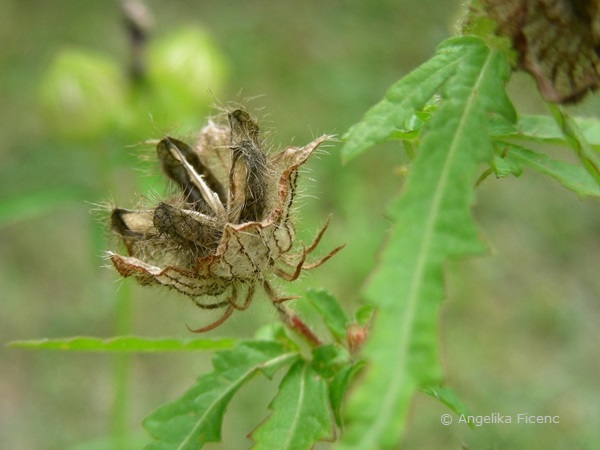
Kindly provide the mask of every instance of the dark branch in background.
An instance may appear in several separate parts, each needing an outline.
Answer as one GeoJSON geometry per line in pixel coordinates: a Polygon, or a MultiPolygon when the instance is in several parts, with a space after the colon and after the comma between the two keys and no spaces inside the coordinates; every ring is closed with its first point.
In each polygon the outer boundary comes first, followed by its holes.
{"type": "Polygon", "coordinates": [[[132,82],[137,83],[141,82],[145,76],[145,49],[148,38],[153,25],[153,19],[149,10],[143,1],[139,0],[123,0],[121,3],[125,24],[129,39],[130,51],[131,59],[130,57],[129,75],[132,82]]]}

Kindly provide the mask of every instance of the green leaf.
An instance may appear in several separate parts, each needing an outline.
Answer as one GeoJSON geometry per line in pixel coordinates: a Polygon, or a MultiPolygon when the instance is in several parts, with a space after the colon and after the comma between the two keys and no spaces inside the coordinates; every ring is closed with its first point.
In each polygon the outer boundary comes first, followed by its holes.
{"type": "Polygon", "coordinates": [[[552,159],[546,155],[509,143],[502,143],[503,146],[509,149],[505,157],[506,161],[511,161],[525,165],[540,173],[550,176],[565,187],[581,196],[585,196],[600,197],[600,186],[592,176],[583,167],[552,159]]]}
{"type": "Polygon", "coordinates": [[[330,384],[330,401],[336,424],[340,427],[344,427],[341,411],[342,404],[350,381],[360,372],[360,370],[364,365],[364,361],[357,361],[348,366],[344,367],[335,375],[330,384]]]}
{"type": "Polygon", "coordinates": [[[251,433],[251,437],[256,441],[253,450],[299,450],[312,448],[316,441],[333,437],[333,427],[327,402],[327,385],[323,378],[305,361],[298,361],[290,369],[280,384],[278,393],[270,406],[272,413],[267,420],[251,433]]]}
{"type": "Polygon", "coordinates": [[[430,396],[439,400],[448,407],[459,416],[462,415],[468,416],[469,413],[466,407],[460,400],[454,391],[448,387],[438,385],[434,385],[422,389],[422,392],[430,396]]]}
{"type": "Polygon", "coordinates": [[[389,212],[395,222],[386,246],[380,256],[380,263],[371,277],[365,293],[367,299],[379,309],[362,352],[367,360],[365,377],[349,398],[346,417],[347,428],[339,448],[364,450],[397,447],[407,416],[411,399],[418,388],[440,383],[442,371],[438,360],[437,337],[437,321],[440,305],[444,297],[443,264],[450,258],[459,258],[487,251],[469,214],[473,196],[473,184],[478,164],[492,159],[492,146],[487,131],[487,116],[497,114],[514,121],[515,113],[504,92],[503,83],[510,71],[502,54],[490,50],[477,38],[466,37],[448,40],[441,48],[454,47],[449,53],[460,56],[460,64],[455,66],[452,76],[444,85],[441,105],[428,123],[402,195],[389,212]]]}
{"type": "Polygon", "coordinates": [[[512,175],[516,177],[520,176],[522,173],[522,168],[520,163],[516,159],[512,158],[507,158],[504,151],[508,147],[502,143],[495,143],[503,148],[503,155],[494,154],[492,164],[493,170],[497,178],[503,178],[512,175]]]}
{"type": "MultiPolygon", "coordinates": [[[[489,129],[492,136],[505,139],[526,140],[541,143],[553,143],[567,145],[567,139],[556,122],[552,117],[539,115],[521,115],[517,123],[513,124],[497,117],[492,119],[489,129]]],[[[573,119],[580,130],[585,140],[595,147],[600,147],[600,122],[595,118],[582,118],[578,117],[573,119]]]]}
{"type": "Polygon", "coordinates": [[[16,348],[69,351],[102,352],[156,352],[179,351],[216,350],[232,347],[235,342],[233,338],[178,339],[172,338],[145,338],[133,336],[123,336],[109,339],[104,339],[89,337],[78,337],[58,339],[49,339],[18,341],[10,342],[8,346],[16,348]]]}
{"type": "Polygon", "coordinates": [[[354,314],[354,318],[357,324],[361,326],[365,326],[371,319],[376,309],[371,305],[367,304],[361,306],[356,310],[354,314]]]}
{"type": "Polygon", "coordinates": [[[342,366],[346,366],[349,362],[349,355],[347,351],[339,345],[333,344],[323,345],[313,348],[312,355],[313,356],[312,365],[319,374],[321,376],[327,379],[331,378],[339,371],[342,366]]]}
{"type": "Polygon", "coordinates": [[[346,162],[374,145],[385,141],[398,129],[406,129],[405,123],[412,117],[415,110],[421,109],[438,90],[442,84],[458,70],[467,56],[460,53],[462,49],[460,45],[454,45],[455,40],[451,39],[439,46],[434,57],[391,86],[385,94],[384,99],[368,110],[361,121],[353,126],[348,132],[345,137],[346,142],[342,150],[342,157],[346,162]]]}
{"type": "Polygon", "coordinates": [[[306,293],[307,298],[311,304],[320,314],[323,321],[337,342],[345,342],[346,326],[348,322],[348,319],[345,313],[335,298],[331,294],[324,290],[317,290],[309,289],[306,293]]]}
{"type": "Polygon", "coordinates": [[[291,351],[280,343],[265,341],[245,341],[237,344],[231,349],[217,352],[213,357],[214,372],[203,375],[198,379],[197,383],[178,399],[161,407],[149,415],[143,422],[144,427],[157,440],[147,446],[145,450],[197,450],[208,442],[217,442],[221,440],[221,427],[226,407],[236,391],[259,371],[270,378],[276,370],[285,365],[294,363],[299,357],[297,351],[291,351]]]}
{"type": "Polygon", "coordinates": [[[600,187],[600,160],[589,144],[574,120],[563,110],[556,106],[548,104],[549,107],[557,123],[560,127],[567,140],[568,145],[573,149],[584,167],[600,187]]]}
{"type": "Polygon", "coordinates": [[[424,124],[428,121],[431,115],[436,111],[440,104],[436,103],[437,104],[428,104],[424,109],[416,111],[405,123],[405,128],[399,128],[388,136],[388,140],[416,141],[424,124]]]}
{"type": "Polygon", "coordinates": [[[254,338],[257,340],[263,340],[279,342],[279,343],[287,348],[295,351],[299,351],[299,346],[289,335],[289,329],[280,322],[273,322],[273,323],[264,325],[255,332],[254,338]]]}

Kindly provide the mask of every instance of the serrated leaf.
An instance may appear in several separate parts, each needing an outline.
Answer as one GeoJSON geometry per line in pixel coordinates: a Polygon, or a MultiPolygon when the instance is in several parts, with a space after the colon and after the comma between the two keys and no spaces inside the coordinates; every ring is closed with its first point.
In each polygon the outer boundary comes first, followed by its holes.
{"type": "Polygon", "coordinates": [[[405,124],[413,115],[415,111],[421,109],[434,95],[445,81],[454,74],[457,69],[464,61],[460,46],[453,44],[454,40],[450,39],[438,47],[435,56],[391,86],[385,94],[383,100],[368,110],[361,121],[353,126],[345,136],[345,144],[342,150],[342,157],[346,162],[374,145],[385,141],[398,129],[406,129],[405,124]]]}
{"type": "Polygon", "coordinates": [[[502,145],[509,149],[504,158],[508,161],[512,161],[525,165],[538,172],[551,177],[557,181],[566,188],[582,196],[600,197],[600,186],[592,176],[583,167],[574,165],[561,161],[552,159],[546,155],[509,143],[503,143],[502,145]]]}
{"type": "Polygon", "coordinates": [[[441,371],[438,359],[437,317],[444,292],[442,267],[446,260],[482,253],[486,250],[470,215],[470,207],[473,197],[473,185],[478,163],[492,158],[492,146],[486,130],[489,113],[503,115],[507,121],[514,120],[514,109],[504,94],[503,83],[510,71],[502,54],[489,50],[478,38],[465,37],[450,40],[444,45],[455,47],[452,53],[461,55],[453,74],[443,87],[443,100],[427,126],[402,195],[390,211],[390,216],[396,221],[386,246],[381,253],[379,265],[373,273],[365,293],[370,302],[379,308],[364,347],[364,355],[369,362],[362,382],[353,392],[348,403],[346,418],[347,428],[339,448],[364,450],[397,447],[406,419],[411,398],[418,388],[441,382],[441,371]]]}
{"type": "Polygon", "coordinates": [[[346,333],[346,326],[348,322],[348,319],[345,313],[335,298],[331,294],[324,290],[316,290],[310,289],[306,291],[306,296],[313,307],[319,311],[322,319],[326,326],[338,342],[344,342],[346,333]]]}
{"type": "Polygon", "coordinates": [[[161,407],[149,415],[143,422],[144,428],[157,440],[147,446],[145,450],[196,450],[202,448],[206,442],[220,442],[222,422],[226,407],[236,391],[259,371],[269,378],[281,367],[297,360],[299,356],[296,351],[291,351],[280,343],[265,341],[245,341],[228,350],[218,351],[213,357],[214,372],[203,375],[198,379],[197,383],[178,399],[161,407]]]}
{"type": "Polygon", "coordinates": [[[279,386],[279,392],[270,406],[272,413],[265,422],[252,432],[251,437],[256,441],[253,450],[300,450],[312,448],[316,441],[332,438],[333,427],[327,402],[327,385],[324,379],[305,361],[298,361],[291,367],[279,386]]]}
{"type": "Polygon", "coordinates": [[[156,352],[214,350],[229,348],[235,343],[235,339],[229,338],[176,339],[172,338],[145,338],[133,336],[122,336],[114,338],[104,339],[89,337],[77,337],[57,339],[49,339],[16,341],[10,342],[8,346],[16,348],[69,351],[102,352],[156,352]]]}

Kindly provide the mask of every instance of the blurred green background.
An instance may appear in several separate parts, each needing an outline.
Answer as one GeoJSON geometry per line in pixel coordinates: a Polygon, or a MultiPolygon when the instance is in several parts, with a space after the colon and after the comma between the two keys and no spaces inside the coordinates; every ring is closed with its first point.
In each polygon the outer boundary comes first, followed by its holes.
{"type": "MultiPolygon", "coordinates": [[[[133,56],[119,1],[3,0],[0,4],[0,90],[3,106],[0,110],[0,341],[90,335],[108,338],[124,331],[145,336],[190,336],[184,325],[200,326],[210,319],[183,297],[162,289],[143,289],[120,280],[101,257],[104,251],[117,248],[105,233],[101,215],[90,213],[96,204],[112,199],[125,208],[134,206],[141,195],[165,189],[151,158],[142,162],[140,155],[153,155],[153,149],[138,143],[168,134],[190,141],[216,105],[242,101],[259,119],[275,150],[292,143],[302,145],[321,133],[343,134],[396,80],[431,56],[437,44],[454,32],[460,1],[311,1],[299,2],[147,1],[153,20],[145,52],[145,78],[136,82],[130,75],[133,56]]],[[[489,425],[471,430],[463,425],[441,426],[439,418],[447,409],[426,395],[417,396],[403,449],[441,448],[596,448],[600,440],[600,362],[599,299],[600,211],[595,201],[579,199],[548,179],[527,171],[520,179],[488,180],[479,189],[474,211],[490,249],[490,257],[449,264],[446,282],[449,293],[441,318],[440,341],[448,381],[473,414],[560,415],[559,425],[489,425]]],[[[147,439],[138,423],[149,411],[183,392],[200,373],[210,369],[210,354],[196,353],[131,356],[130,364],[109,355],[28,351],[0,348],[0,448],[20,450],[114,448],[105,439],[123,428],[117,414],[125,414],[127,430],[143,442],[147,439]],[[123,397],[115,380],[127,371],[129,392],[123,397]]],[[[320,247],[323,252],[346,241],[344,252],[297,283],[277,286],[292,296],[309,287],[326,287],[352,312],[360,303],[360,288],[371,269],[388,225],[384,208],[402,186],[406,157],[397,145],[384,145],[342,167],[337,142],[307,164],[298,216],[299,237],[308,240],[331,211],[335,217],[320,247]]],[[[232,402],[224,426],[224,442],[206,448],[241,449],[251,445],[245,437],[264,415],[274,383],[257,379],[232,402]]],[[[236,315],[209,335],[250,337],[258,327],[276,319],[276,313],[260,295],[249,310],[236,315]]],[[[527,76],[517,74],[508,89],[521,112],[540,113],[545,109],[527,76]]],[[[589,97],[575,112],[590,115],[599,113],[600,101],[589,97]]],[[[569,158],[567,150],[547,149],[557,156],[569,158]]]]}

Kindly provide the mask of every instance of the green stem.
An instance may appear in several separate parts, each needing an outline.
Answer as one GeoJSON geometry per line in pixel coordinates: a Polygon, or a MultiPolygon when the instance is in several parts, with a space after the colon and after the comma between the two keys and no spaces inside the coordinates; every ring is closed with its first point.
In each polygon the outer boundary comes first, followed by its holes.
{"type": "MultiPolygon", "coordinates": [[[[113,375],[114,397],[112,406],[111,423],[111,433],[114,439],[114,448],[118,450],[128,450],[127,442],[128,428],[129,404],[128,392],[129,388],[130,356],[127,352],[114,355],[113,364],[113,375]]],[[[115,319],[116,335],[121,336],[130,334],[131,324],[131,309],[132,305],[131,292],[131,283],[124,281],[117,293],[117,302],[115,319]]]]}

